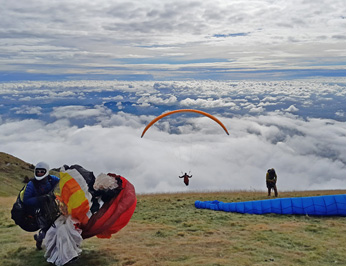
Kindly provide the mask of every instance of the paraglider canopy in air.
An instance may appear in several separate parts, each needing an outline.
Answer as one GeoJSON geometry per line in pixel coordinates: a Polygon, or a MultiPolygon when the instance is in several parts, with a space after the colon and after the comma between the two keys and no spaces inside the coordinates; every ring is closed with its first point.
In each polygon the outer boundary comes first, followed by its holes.
{"type": "Polygon", "coordinates": [[[213,120],[217,123],[223,128],[227,135],[229,135],[229,133],[227,129],[224,125],[219,119],[212,115],[203,111],[192,109],[178,109],[180,110],[176,110],[170,111],[160,115],[151,121],[145,128],[142,133],[141,138],[142,138],[148,129],[154,124],[161,119],[167,116],[177,113],[184,112],[188,112],[197,113],[208,117],[213,120]]]}

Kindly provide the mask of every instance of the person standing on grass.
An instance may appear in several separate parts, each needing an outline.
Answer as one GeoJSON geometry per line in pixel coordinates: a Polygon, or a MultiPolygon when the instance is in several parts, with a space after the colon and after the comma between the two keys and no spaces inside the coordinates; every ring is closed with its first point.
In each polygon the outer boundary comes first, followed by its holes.
{"type": "Polygon", "coordinates": [[[53,175],[49,175],[49,165],[44,162],[40,162],[35,166],[34,175],[35,178],[28,183],[24,192],[23,202],[28,208],[29,213],[35,217],[40,229],[39,233],[34,235],[34,239],[36,240],[36,246],[38,250],[42,250],[42,242],[45,237],[46,233],[53,223],[54,221],[52,220],[49,212],[54,211],[55,197],[53,191],[56,185],[59,183],[60,179],[53,175]]]}
{"type": "Polygon", "coordinates": [[[266,175],[266,185],[268,189],[268,195],[270,198],[271,194],[271,189],[273,189],[276,197],[278,196],[278,193],[276,185],[277,179],[277,175],[274,168],[270,168],[272,169],[268,169],[266,175]]]}

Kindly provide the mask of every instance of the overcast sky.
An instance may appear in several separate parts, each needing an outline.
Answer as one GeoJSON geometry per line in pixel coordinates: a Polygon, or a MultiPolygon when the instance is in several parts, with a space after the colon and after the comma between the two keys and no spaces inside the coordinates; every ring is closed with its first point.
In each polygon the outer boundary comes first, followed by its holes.
{"type": "Polygon", "coordinates": [[[325,79],[259,82],[245,81],[179,81],[163,82],[141,81],[105,81],[21,82],[0,83],[0,149],[32,164],[45,160],[52,168],[64,165],[80,164],[97,175],[101,172],[121,174],[134,184],[138,193],[187,191],[234,190],[265,190],[265,174],[268,168],[275,167],[278,177],[279,190],[341,189],[346,187],[346,113],[345,98],[346,92],[345,79],[325,79]],[[147,131],[144,137],[140,137],[145,126],[154,118],[164,112],[183,108],[195,108],[215,115],[229,129],[229,137],[215,121],[203,116],[178,114],[159,120],[147,131]],[[187,188],[178,176],[188,171],[193,175],[187,188]]]}
{"type": "Polygon", "coordinates": [[[70,1],[66,0],[24,0],[14,1],[0,0],[0,77],[1,81],[34,80],[109,79],[137,80],[234,79],[277,79],[282,80],[302,77],[319,76],[332,77],[345,76],[346,1],[342,0],[262,0],[258,1],[228,0],[207,1],[169,0],[120,1],[104,0],[91,1],[83,0],[70,1]]]}
{"type": "Polygon", "coordinates": [[[345,187],[346,58],[346,0],[260,0],[256,1],[224,0],[146,0],[142,1],[84,0],[24,0],[14,1],[0,0],[0,149],[30,163],[46,160],[52,167],[79,164],[95,173],[112,172],[123,175],[133,183],[138,193],[202,190],[258,190],[265,189],[265,173],[268,168],[274,167],[279,175],[280,190],[333,189],[345,187]],[[229,137],[213,120],[201,116],[180,114],[159,121],[140,139],[143,128],[154,118],[168,110],[191,108],[203,110],[219,118],[230,132],[229,137]],[[189,170],[193,177],[188,188],[178,176],[189,170]]]}

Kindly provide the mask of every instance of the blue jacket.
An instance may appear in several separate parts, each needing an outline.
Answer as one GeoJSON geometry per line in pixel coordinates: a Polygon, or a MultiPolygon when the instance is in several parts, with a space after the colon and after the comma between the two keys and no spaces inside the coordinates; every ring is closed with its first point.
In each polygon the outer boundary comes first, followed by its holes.
{"type": "Polygon", "coordinates": [[[23,199],[23,203],[33,209],[37,209],[40,208],[40,203],[37,197],[39,197],[49,193],[49,192],[53,191],[55,187],[59,182],[60,179],[57,176],[51,175],[41,181],[37,181],[37,189],[32,181],[31,180],[27,185],[24,194],[23,199]],[[51,181],[50,182],[47,180],[51,179],[51,181]]]}

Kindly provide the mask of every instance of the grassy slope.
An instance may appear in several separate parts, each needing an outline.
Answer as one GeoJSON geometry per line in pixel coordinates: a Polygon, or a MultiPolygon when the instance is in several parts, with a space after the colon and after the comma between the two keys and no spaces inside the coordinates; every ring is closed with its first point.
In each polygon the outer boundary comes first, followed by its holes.
{"type": "Polygon", "coordinates": [[[7,196],[14,195],[18,194],[18,191],[24,186],[23,181],[25,177],[32,178],[33,174],[34,165],[25,162],[11,155],[1,152],[0,153],[0,196],[7,196]]]}
{"type": "MultiPolygon", "coordinates": [[[[21,188],[25,185],[24,180],[34,178],[34,170],[35,166],[9,154],[0,151],[0,197],[7,196],[13,196],[17,195],[21,188]]],[[[52,175],[58,175],[59,173],[51,170],[50,173],[52,175]]]]}
{"type": "MultiPolygon", "coordinates": [[[[135,212],[129,224],[110,239],[102,239],[92,238],[83,241],[83,251],[79,259],[71,265],[77,266],[98,265],[235,265],[345,265],[346,257],[346,217],[321,217],[269,215],[254,215],[220,212],[198,209],[194,207],[195,200],[220,200],[225,202],[251,200],[266,199],[265,192],[236,192],[138,195],[138,204],[135,212]]],[[[36,251],[32,237],[33,233],[28,233],[15,226],[10,218],[10,210],[15,198],[11,197],[2,197],[0,211],[0,255],[1,259],[0,265],[49,265],[43,257],[45,251],[36,251]]],[[[331,194],[344,194],[345,190],[339,191],[280,192],[281,197],[308,196],[331,194]]]]}

